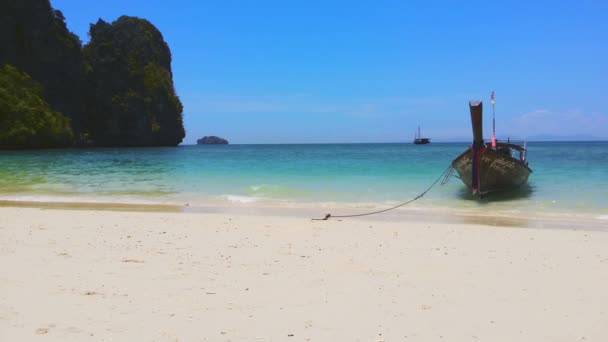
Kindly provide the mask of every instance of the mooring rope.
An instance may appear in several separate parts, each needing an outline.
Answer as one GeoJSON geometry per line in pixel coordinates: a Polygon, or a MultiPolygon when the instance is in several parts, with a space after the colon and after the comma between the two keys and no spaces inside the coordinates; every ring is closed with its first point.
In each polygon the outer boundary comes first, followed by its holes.
{"type": "Polygon", "coordinates": [[[427,192],[431,190],[437,183],[451,171],[452,167],[450,164],[441,174],[428,188],[418,195],[412,199],[389,208],[366,213],[345,215],[333,215],[329,213],[323,218],[312,218],[312,220],[327,220],[331,218],[339,218],[358,217],[372,215],[381,213],[396,209],[400,207],[404,206],[417,200],[424,196],[427,192]]]}

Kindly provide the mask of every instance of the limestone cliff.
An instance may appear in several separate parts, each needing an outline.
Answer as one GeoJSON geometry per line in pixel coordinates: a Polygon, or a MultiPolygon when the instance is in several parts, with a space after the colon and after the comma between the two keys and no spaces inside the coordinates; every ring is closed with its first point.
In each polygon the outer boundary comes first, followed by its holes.
{"type": "Polygon", "coordinates": [[[70,118],[76,131],[81,128],[84,111],[84,72],[81,49],[81,43],[77,36],[68,30],[61,12],[52,8],[49,0],[0,0],[0,65],[9,64],[26,73],[43,86],[42,96],[54,110],[61,112],[70,118]]]}
{"type": "MultiPolygon", "coordinates": [[[[99,146],[174,146],[180,143],[185,135],[182,119],[182,105],[174,90],[171,68],[171,53],[160,32],[148,20],[132,17],[122,16],[111,24],[101,20],[90,26],[90,42],[83,48],[78,37],[67,29],[63,13],[52,8],[49,0],[0,0],[0,68],[6,65],[14,66],[24,78],[30,77],[37,86],[20,89],[4,89],[11,96],[20,96],[24,94],[36,94],[19,100],[25,104],[37,95],[44,104],[37,107],[67,116],[78,145],[99,146]]],[[[20,122],[19,113],[15,106],[7,106],[2,110],[7,122],[20,122]]],[[[56,144],[45,145],[44,141],[65,141],[66,134],[58,140],[43,140],[39,143],[27,145],[39,148],[56,146],[56,144]]],[[[0,127],[0,134],[7,133],[10,127],[0,127]]]]}
{"type": "Polygon", "coordinates": [[[95,143],[104,146],[163,146],[179,144],[185,135],[182,120],[182,105],[174,90],[171,69],[171,53],[160,32],[147,20],[133,17],[123,16],[110,24],[100,19],[96,24],[91,25],[90,32],[91,40],[83,49],[89,86],[88,107],[91,108],[88,118],[89,123],[88,128],[95,143]]]}

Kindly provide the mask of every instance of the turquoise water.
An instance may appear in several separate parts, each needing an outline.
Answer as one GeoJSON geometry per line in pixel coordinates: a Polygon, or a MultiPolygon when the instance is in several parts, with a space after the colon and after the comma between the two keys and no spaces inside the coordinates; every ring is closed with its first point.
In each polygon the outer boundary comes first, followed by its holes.
{"type": "MultiPolygon", "coordinates": [[[[80,149],[0,152],[0,199],[10,200],[142,202],[188,204],[272,202],[285,203],[370,203],[380,206],[407,200],[419,194],[435,180],[458,154],[468,147],[468,143],[433,143],[429,145],[397,144],[324,144],[268,145],[182,146],[176,148],[80,149]]],[[[521,211],[549,211],[594,213],[600,215],[608,215],[608,142],[533,142],[528,144],[528,158],[533,171],[528,186],[514,193],[490,197],[481,201],[474,199],[458,179],[453,177],[447,185],[434,187],[424,198],[416,202],[416,207],[453,208],[487,208],[521,211]]]]}

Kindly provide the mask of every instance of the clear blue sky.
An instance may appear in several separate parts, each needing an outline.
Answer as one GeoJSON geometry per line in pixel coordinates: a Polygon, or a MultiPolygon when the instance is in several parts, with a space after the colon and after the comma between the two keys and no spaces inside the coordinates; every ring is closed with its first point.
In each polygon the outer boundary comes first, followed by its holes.
{"type": "Polygon", "coordinates": [[[193,143],[202,135],[219,135],[235,143],[364,142],[410,141],[418,124],[422,125],[424,134],[436,141],[471,139],[467,100],[481,98],[486,106],[485,135],[489,136],[491,125],[490,91],[496,90],[498,138],[546,135],[585,135],[608,139],[608,1],[598,1],[261,1],[51,0],[53,6],[63,11],[69,28],[87,42],[89,24],[100,18],[110,22],[124,14],[146,18],[159,28],[172,51],[175,87],[184,105],[184,117],[187,134],[184,143],[193,143]]]}

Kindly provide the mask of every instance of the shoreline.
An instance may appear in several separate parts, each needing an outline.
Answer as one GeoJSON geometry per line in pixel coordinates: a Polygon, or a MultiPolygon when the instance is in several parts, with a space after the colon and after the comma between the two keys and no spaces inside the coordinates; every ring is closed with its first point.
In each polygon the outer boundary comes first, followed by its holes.
{"type": "Polygon", "coordinates": [[[608,231],[565,229],[537,229],[459,222],[448,223],[414,219],[397,221],[370,219],[317,221],[295,216],[252,215],[239,213],[145,212],[103,210],[77,210],[0,207],[0,267],[7,271],[0,275],[0,340],[19,341],[43,338],[47,341],[80,341],[84,340],[145,341],[205,340],[214,341],[387,341],[408,340],[441,341],[604,341],[608,336],[604,323],[607,317],[608,295],[604,286],[608,280],[608,231]]]}
{"type": "MultiPolygon", "coordinates": [[[[283,202],[230,203],[195,205],[146,202],[60,201],[6,200],[0,199],[0,208],[30,208],[64,210],[90,210],[136,212],[160,212],[239,215],[291,217],[317,219],[323,219],[328,212],[335,216],[360,214],[392,207],[384,203],[305,203],[283,202]]],[[[501,226],[527,228],[542,228],[577,229],[600,230],[608,231],[608,215],[597,213],[592,214],[586,213],[581,214],[552,212],[532,213],[523,213],[511,210],[497,211],[493,210],[487,211],[457,208],[429,207],[418,207],[414,205],[399,208],[381,214],[360,217],[346,218],[332,218],[332,220],[367,220],[393,222],[414,220],[441,223],[474,224],[492,226],[501,226]]]]}

